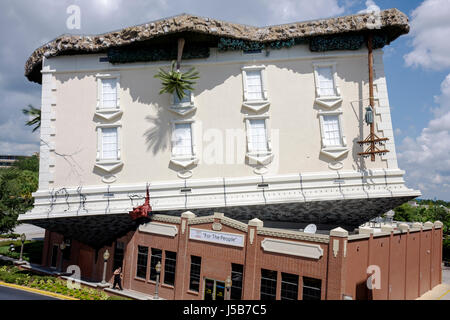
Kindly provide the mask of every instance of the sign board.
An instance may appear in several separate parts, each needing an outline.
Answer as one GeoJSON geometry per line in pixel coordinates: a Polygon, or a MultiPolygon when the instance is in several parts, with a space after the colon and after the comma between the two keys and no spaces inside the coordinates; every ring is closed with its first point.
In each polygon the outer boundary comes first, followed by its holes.
{"type": "Polygon", "coordinates": [[[202,229],[190,228],[189,239],[216,243],[226,245],[234,246],[243,247],[244,245],[245,236],[237,234],[212,231],[202,229]]]}

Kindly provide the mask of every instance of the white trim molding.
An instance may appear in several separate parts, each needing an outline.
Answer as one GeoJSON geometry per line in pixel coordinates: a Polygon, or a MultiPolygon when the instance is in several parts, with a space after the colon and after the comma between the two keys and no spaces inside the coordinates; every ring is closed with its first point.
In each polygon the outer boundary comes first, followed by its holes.
{"type": "Polygon", "coordinates": [[[315,87],[316,97],[315,102],[320,105],[327,108],[331,108],[335,106],[342,101],[340,89],[338,84],[338,80],[336,68],[336,62],[332,61],[323,61],[319,62],[313,62],[314,75],[315,83],[315,87]],[[336,94],[329,96],[324,96],[320,94],[319,75],[317,69],[323,67],[331,67],[333,80],[334,92],[336,94]]]}
{"type": "Polygon", "coordinates": [[[246,130],[247,146],[246,159],[247,157],[252,164],[267,165],[272,162],[274,157],[272,145],[271,141],[270,130],[269,115],[267,113],[260,115],[244,115],[246,130]],[[267,146],[267,152],[252,151],[250,148],[250,120],[264,120],[265,124],[265,130],[267,146]]]}
{"type": "Polygon", "coordinates": [[[266,68],[264,65],[253,65],[247,66],[242,67],[243,92],[243,106],[252,110],[256,112],[266,107],[270,106],[270,103],[268,97],[267,79],[266,68]],[[248,71],[261,71],[261,86],[263,98],[256,100],[249,99],[248,93],[247,76],[248,71]]]}
{"type": "Polygon", "coordinates": [[[95,115],[107,121],[112,120],[121,115],[122,115],[122,111],[120,111],[120,73],[96,73],[97,89],[97,102],[95,115]],[[103,88],[102,84],[105,79],[116,79],[116,106],[113,108],[103,108],[103,88]]]}
{"type": "Polygon", "coordinates": [[[197,156],[195,140],[196,136],[195,129],[195,120],[191,118],[189,119],[184,119],[172,120],[171,123],[172,128],[171,147],[172,152],[171,153],[171,157],[170,162],[175,165],[179,166],[183,168],[186,168],[190,166],[198,164],[199,160],[197,156]],[[182,156],[178,156],[174,155],[173,151],[174,147],[174,136],[175,132],[176,124],[191,124],[191,141],[192,151],[191,155],[182,156]]]}
{"type": "Polygon", "coordinates": [[[320,126],[321,138],[321,153],[334,159],[337,159],[344,155],[348,153],[350,149],[347,145],[346,137],[344,133],[343,126],[343,112],[341,108],[331,111],[319,111],[318,113],[320,126]],[[340,145],[334,146],[330,146],[326,144],[325,139],[324,120],[324,116],[328,115],[337,116],[338,120],[339,127],[340,133],[340,145]]]}
{"type": "Polygon", "coordinates": [[[175,237],[178,233],[178,229],[177,226],[167,224],[152,222],[150,222],[139,226],[139,231],[144,233],[148,233],[162,235],[171,237],[175,237]]]}
{"type": "Polygon", "coordinates": [[[281,254],[291,255],[308,258],[315,259],[320,259],[323,255],[323,250],[320,245],[307,243],[298,242],[276,239],[269,238],[265,238],[261,243],[263,250],[267,252],[271,252],[281,254]]]}
{"type": "Polygon", "coordinates": [[[122,126],[120,122],[108,124],[99,124],[96,126],[97,136],[97,150],[95,167],[103,170],[104,171],[109,173],[123,166],[122,157],[122,143],[121,132],[122,126]],[[103,151],[102,148],[102,128],[117,128],[117,159],[103,159],[102,156],[103,151]]]}

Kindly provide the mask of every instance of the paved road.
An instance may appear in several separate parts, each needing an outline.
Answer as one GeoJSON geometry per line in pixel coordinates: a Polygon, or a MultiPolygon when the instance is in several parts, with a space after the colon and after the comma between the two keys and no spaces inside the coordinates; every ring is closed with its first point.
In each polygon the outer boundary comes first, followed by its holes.
{"type": "Polygon", "coordinates": [[[47,296],[29,292],[22,290],[7,287],[3,286],[0,285],[0,300],[59,300],[59,299],[47,296]]]}

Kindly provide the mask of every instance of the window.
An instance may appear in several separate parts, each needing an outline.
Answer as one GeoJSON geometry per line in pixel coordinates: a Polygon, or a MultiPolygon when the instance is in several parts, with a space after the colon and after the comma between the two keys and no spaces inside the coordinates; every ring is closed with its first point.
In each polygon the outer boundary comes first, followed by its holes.
{"type": "Polygon", "coordinates": [[[103,117],[107,120],[120,114],[119,108],[120,100],[119,96],[120,80],[120,74],[107,73],[103,74],[96,74],[97,82],[97,111],[96,115],[103,117]]]}
{"type": "Polygon", "coordinates": [[[277,272],[271,270],[261,269],[261,281],[260,296],[260,300],[275,300],[276,298],[277,276],[277,272]]]}
{"type": "Polygon", "coordinates": [[[247,66],[242,68],[243,88],[244,95],[244,99],[243,106],[250,109],[254,111],[258,111],[270,105],[268,98],[266,80],[265,82],[266,75],[266,71],[265,66],[247,66]]]}
{"type": "Polygon", "coordinates": [[[114,251],[113,267],[113,271],[117,269],[118,268],[123,266],[124,250],[125,245],[124,243],[120,241],[116,241],[114,251]]]}
{"type": "Polygon", "coordinates": [[[175,123],[175,126],[173,134],[173,147],[172,152],[173,156],[178,157],[188,157],[192,156],[193,152],[192,147],[192,123],[175,123]]]}
{"type": "Polygon", "coordinates": [[[260,100],[264,99],[263,93],[262,80],[261,70],[250,70],[246,72],[247,94],[247,100],[260,100]]]}
{"type": "Polygon", "coordinates": [[[187,90],[184,91],[185,95],[180,101],[180,99],[175,91],[173,94],[173,100],[175,105],[184,104],[190,104],[191,102],[191,91],[187,90]]]}
{"type": "Polygon", "coordinates": [[[175,280],[176,262],[176,252],[166,251],[165,252],[165,256],[164,277],[164,283],[170,285],[174,285],[175,280]]]}
{"type": "Polygon", "coordinates": [[[340,146],[342,145],[339,121],[338,115],[324,115],[323,118],[324,145],[327,146],[340,146]]]}
{"type": "Polygon", "coordinates": [[[157,276],[156,268],[155,268],[158,262],[162,262],[162,250],[153,248],[151,250],[150,273],[150,280],[155,281],[157,276]]]}
{"type": "Polygon", "coordinates": [[[267,152],[268,150],[267,141],[267,137],[265,119],[249,119],[249,134],[248,132],[249,142],[248,140],[249,151],[257,153],[262,152],[267,152]]]}
{"type": "Polygon", "coordinates": [[[294,274],[282,273],[281,292],[281,300],[297,300],[298,298],[298,286],[299,276],[294,274]]]}
{"type": "Polygon", "coordinates": [[[335,96],[335,88],[334,81],[333,70],[331,66],[328,66],[324,67],[318,67],[317,69],[318,85],[319,96],[335,96]]]}
{"type": "Polygon", "coordinates": [[[70,260],[71,256],[71,239],[64,239],[64,241],[66,245],[65,249],[63,251],[63,259],[66,260],[70,260]]]}
{"type": "Polygon", "coordinates": [[[146,279],[147,270],[148,252],[148,247],[140,246],[138,246],[137,265],[137,267],[136,276],[140,278],[146,279]]]}
{"type": "Polygon", "coordinates": [[[248,158],[249,164],[254,165],[267,165],[272,161],[274,156],[272,150],[268,126],[268,115],[264,114],[264,115],[251,116],[247,115],[246,118],[247,142],[247,147],[248,151],[246,157],[248,158]]]}
{"type": "Polygon", "coordinates": [[[102,144],[101,148],[102,152],[102,159],[107,160],[117,160],[118,156],[118,128],[116,127],[112,127],[110,128],[103,128],[101,129],[102,133],[102,144]]]}
{"type": "Polygon", "coordinates": [[[303,277],[303,300],[320,300],[321,298],[321,280],[319,279],[309,278],[307,277],[303,277]]]}
{"type": "Polygon", "coordinates": [[[102,79],[101,82],[102,93],[101,94],[101,100],[100,109],[112,109],[117,107],[117,81],[119,81],[115,78],[111,78],[107,79],[102,79]]]}
{"type": "Polygon", "coordinates": [[[342,109],[338,109],[334,111],[319,111],[320,123],[320,127],[322,139],[322,144],[321,153],[333,158],[336,159],[348,153],[349,149],[347,146],[346,138],[343,131],[342,126],[342,109]]]}
{"type": "Polygon", "coordinates": [[[199,292],[200,281],[201,267],[201,257],[195,256],[191,256],[191,264],[190,275],[189,290],[197,292],[199,292]]]}
{"type": "Polygon", "coordinates": [[[330,108],[335,106],[343,100],[340,96],[340,90],[337,84],[336,62],[319,62],[319,63],[313,63],[315,80],[316,92],[316,103],[324,107],[330,108]]]}
{"type": "Polygon", "coordinates": [[[242,294],[243,274],[243,265],[233,263],[232,266],[231,281],[232,279],[231,295],[231,299],[236,300],[241,300],[242,298],[242,294]]]}

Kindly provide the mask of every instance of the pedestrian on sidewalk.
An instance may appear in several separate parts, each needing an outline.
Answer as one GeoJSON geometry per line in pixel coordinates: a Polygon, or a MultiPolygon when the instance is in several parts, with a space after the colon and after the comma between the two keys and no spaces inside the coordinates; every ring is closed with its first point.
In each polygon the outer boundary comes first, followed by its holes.
{"type": "Polygon", "coordinates": [[[121,282],[123,277],[122,270],[121,266],[114,271],[114,280],[113,289],[115,289],[117,283],[118,287],[119,285],[119,290],[121,291],[123,290],[121,282]]]}

